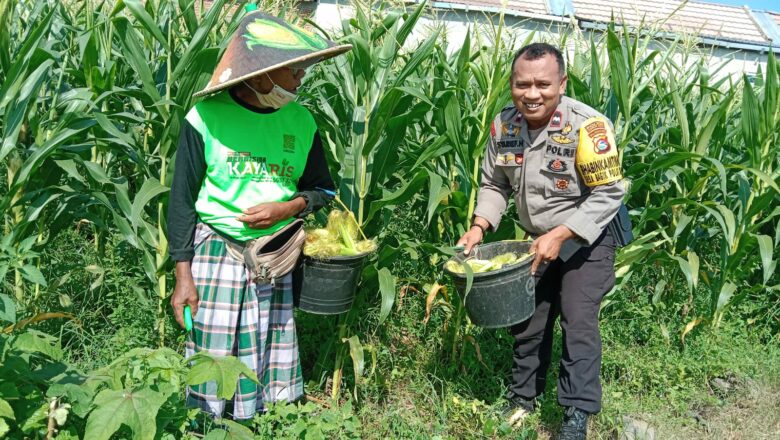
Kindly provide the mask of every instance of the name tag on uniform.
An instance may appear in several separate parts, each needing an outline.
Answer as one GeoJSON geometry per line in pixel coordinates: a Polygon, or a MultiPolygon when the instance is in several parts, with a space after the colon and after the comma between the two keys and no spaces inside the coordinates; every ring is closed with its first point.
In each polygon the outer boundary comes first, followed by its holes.
{"type": "Polygon", "coordinates": [[[495,162],[497,166],[522,166],[524,159],[524,148],[520,148],[522,145],[522,140],[518,139],[505,139],[501,141],[496,141],[496,145],[512,145],[512,147],[499,147],[495,162]]]}

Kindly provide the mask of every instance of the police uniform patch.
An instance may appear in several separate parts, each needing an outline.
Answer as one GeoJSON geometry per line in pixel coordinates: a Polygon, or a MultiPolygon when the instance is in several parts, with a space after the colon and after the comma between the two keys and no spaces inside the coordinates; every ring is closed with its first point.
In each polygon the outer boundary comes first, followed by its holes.
{"type": "Polygon", "coordinates": [[[561,126],[562,120],[562,114],[560,111],[556,111],[553,115],[550,122],[549,127],[552,128],[558,128],[561,126]]]}
{"type": "Polygon", "coordinates": [[[567,134],[571,132],[573,128],[571,123],[569,122],[567,122],[565,126],[563,128],[561,132],[563,135],[567,134]]]}
{"type": "Polygon", "coordinates": [[[516,137],[519,136],[519,127],[506,123],[502,123],[502,136],[512,137],[516,137]]]}
{"type": "Polygon", "coordinates": [[[499,153],[496,157],[496,163],[499,164],[505,165],[511,163],[515,161],[515,154],[513,153],[499,153]]]}
{"type": "Polygon", "coordinates": [[[575,157],[575,148],[569,148],[557,145],[548,144],[546,149],[546,153],[551,154],[558,156],[564,157],[571,158],[575,157]]]}
{"type": "Polygon", "coordinates": [[[504,139],[496,141],[496,146],[499,150],[502,149],[516,149],[522,147],[522,141],[519,139],[512,138],[508,139],[504,139]]]}
{"type": "Polygon", "coordinates": [[[559,178],[555,178],[554,181],[556,189],[562,191],[568,189],[569,184],[569,180],[567,179],[559,178]]]}
{"type": "Polygon", "coordinates": [[[622,173],[620,161],[617,149],[612,147],[615,143],[614,135],[610,127],[602,117],[593,117],[584,122],[580,131],[576,157],[576,166],[585,184],[589,187],[614,183],[622,179],[622,173]]]}
{"type": "Polygon", "coordinates": [[[562,144],[569,144],[574,142],[574,140],[566,136],[555,134],[557,135],[552,135],[551,134],[550,139],[557,143],[562,144]]]}
{"type": "Polygon", "coordinates": [[[567,164],[559,159],[553,159],[555,160],[550,160],[547,165],[547,168],[551,171],[559,172],[568,170],[567,169],[567,164]]]}

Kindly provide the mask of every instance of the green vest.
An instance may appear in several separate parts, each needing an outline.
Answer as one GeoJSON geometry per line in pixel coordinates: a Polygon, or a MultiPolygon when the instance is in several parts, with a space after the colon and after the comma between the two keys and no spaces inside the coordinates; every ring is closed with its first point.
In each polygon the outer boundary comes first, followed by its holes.
{"type": "Polygon", "coordinates": [[[243,107],[234,101],[227,91],[195,104],[185,118],[203,138],[207,171],[196,202],[195,208],[201,220],[219,232],[236,240],[245,241],[274,233],[294,220],[283,221],[267,229],[251,229],[237,219],[243,210],[261,203],[288,201],[297,190],[297,183],[304,170],[315,133],[317,129],[313,117],[304,107],[294,101],[271,113],[257,113],[243,107]]]}

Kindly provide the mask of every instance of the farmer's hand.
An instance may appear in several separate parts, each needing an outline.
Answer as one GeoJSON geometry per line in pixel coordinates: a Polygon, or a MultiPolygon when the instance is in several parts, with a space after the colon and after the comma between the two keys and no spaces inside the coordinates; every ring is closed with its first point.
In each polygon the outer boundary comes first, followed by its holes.
{"type": "Polygon", "coordinates": [[[486,220],[476,217],[470,229],[460,238],[456,244],[456,246],[464,246],[464,254],[468,255],[473,247],[481,242],[484,237],[483,230],[489,229],[489,224],[486,220]]]}
{"type": "Polygon", "coordinates": [[[547,233],[539,237],[533,241],[530,250],[531,254],[535,252],[535,257],[531,267],[531,274],[535,275],[540,263],[553,261],[558,258],[561,246],[565,240],[572,238],[576,236],[570,229],[563,225],[559,225],[547,233]]]}
{"type": "Polygon", "coordinates": [[[197,290],[194,283],[191,270],[191,263],[188,261],[181,261],[176,263],[176,285],[170,301],[174,311],[174,316],[178,324],[183,328],[185,328],[183,316],[184,306],[189,305],[191,309],[191,313],[194,318],[197,312],[199,299],[197,290]]]}
{"type": "Polygon", "coordinates": [[[247,226],[253,229],[266,229],[301,212],[306,206],[306,201],[301,197],[297,197],[289,202],[271,202],[259,204],[244,210],[242,215],[236,219],[247,224],[247,226]]]}

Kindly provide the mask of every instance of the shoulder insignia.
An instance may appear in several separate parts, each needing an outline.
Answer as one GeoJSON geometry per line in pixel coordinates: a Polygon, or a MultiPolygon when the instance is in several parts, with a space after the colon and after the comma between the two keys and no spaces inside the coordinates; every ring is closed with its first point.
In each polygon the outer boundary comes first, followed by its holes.
{"type": "Polygon", "coordinates": [[[560,110],[556,110],[551,119],[549,124],[549,128],[558,128],[561,126],[562,120],[562,114],[560,110]]]}

